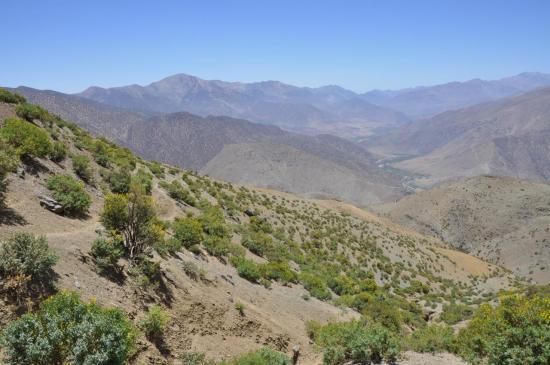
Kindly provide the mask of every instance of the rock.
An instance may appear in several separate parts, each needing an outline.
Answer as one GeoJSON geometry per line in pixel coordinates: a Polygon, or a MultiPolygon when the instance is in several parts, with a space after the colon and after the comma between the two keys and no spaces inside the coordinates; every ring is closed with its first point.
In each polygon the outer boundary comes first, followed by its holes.
{"type": "Polygon", "coordinates": [[[256,212],[248,208],[243,212],[248,216],[251,217],[253,216],[256,216],[257,214],[256,212]]]}
{"type": "Polygon", "coordinates": [[[19,178],[24,179],[25,177],[25,173],[26,175],[25,169],[22,167],[18,167],[16,171],[16,174],[19,178]]]}
{"type": "Polygon", "coordinates": [[[58,202],[54,199],[48,196],[42,195],[39,196],[40,204],[41,206],[48,210],[53,212],[57,214],[62,214],[64,210],[64,207],[58,202]]]}

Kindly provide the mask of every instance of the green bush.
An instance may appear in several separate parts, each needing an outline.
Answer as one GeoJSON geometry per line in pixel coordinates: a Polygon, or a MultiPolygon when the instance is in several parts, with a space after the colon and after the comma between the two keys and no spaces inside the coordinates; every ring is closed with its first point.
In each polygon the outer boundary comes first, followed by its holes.
{"type": "Polygon", "coordinates": [[[131,184],[139,186],[141,186],[145,193],[149,195],[151,194],[153,182],[153,176],[150,174],[141,169],[139,169],[135,175],[131,177],[131,184]]]}
{"type": "Polygon", "coordinates": [[[380,324],[376,323],[372,324],[368,324],[358,321],[345,322],[328,324],[316,330],[314,336],[315,342],[323,349],[323,362],[327,365],[339,365],[349,362],[364,364],[375,363],[379,363],[383,360],[390,362],[395,361],[399,355],[401,347],[399,341],[392,332],[380,324]]]}
{"type": "Polygon", "coordinates": [[[93,173],[90,166],[90,161],[88,157],[83,155],[76,155],[72,157],[73,166],[73,170],[77,176],[79,176],[83,181],[87,182],[91,182],[93,177],[93,173]]]}
{"type": "Polygon", "coordinates": [[[298,276],[290,267],[287,262],[268,262],[268,263],[261,265],[260,268],[262,275],[265,279],[277,281],[284,285],[291,283],[298,283],[298,276]]]}
{"type": "Polygon", "coordinates": [[[119,259],[122,258],[123,254],[122,244],[121,240],[114,239],[108,240],[104,238],[98,238],[93,242],[91,247],[90,254],[93,258],[95,263],[102,272],[107,272],[118,271],[119,268],[118,263],[119,259]]]}
{"type": "Polygon", "coordinates": [[[229,236],[229,230],[225,222],[223,211],[217,207],[208,205],[203,208],[203,214],[199,218],[204,231],[207,235],[221,238],[225,238],[229,236]]]}
{"type": "Polygon", "coordinates": [[[322,278],[311,273],[306,273],[301,274],[299,278],[306,290],[308,290],[311,295],[312,296],[320,300],[329,300],[332,296],[326,285],[326,284],[322,278]]]}
{"type": "Polygon", "coordinates": [[[414,331],[410,336],[408,340],[408,344],[411,349],[417,352],[426,352],[435,353],[448,351],[452,351],[453,337],[453,329],[447,326],[432,324],[420,328],[414,331]]]}
{"type": "Polygon", "coordinates": [[[33,120],[38,119],[43,119],[45,112],[41,107],[31,104],[25,102],[20,104],[16,108],[16,112],[17,116],[29,122],[33,122],[33,120]]]}
{"type": "Polygon", "coordinates": [[[71,175],[54,175],[47,180],[46,183],[47,188],[53,191],[53,197],[64,207],[64,211],[69,214],[81,214],[86,212],[91,204],[91,199],[88,193],[87,194],[82,183],[76,180],[71,175]]]}
{"type": "Polygon", "coordinates": [[[18,94],[14,93],[8,91],[3,88],[0,88],[0,102],[8,103],[12,104],[25,103],[26,99],[22,96],[18,94]]]}
{"type": "Polygon", "coordinates": [[[378,297],[373,301],[366,305],[363,311],[364,316],[372,320],[380,323],[394,332],[400,332],[403,322],[403,316],[399,307],[387,299],[382,297],[378,297]]]}
{"type": "Polygon", "coordinates": [[[8,183],[7,175],[16,169],[19,163],[17,155],[15,150],[10,146],[9,146],[0,139],[0,208],[4,207],[5,193],[7,189],[8,183]]]}
{"type": "Polygon", "coordinates": [[[238,275],[251,282],[256,283],[260,280],[261,276],[260,270],[257,264],[251,260],[247,259],[243,257],[232,256],[230,260],[233,266],[236,268],[238,275]]]}
{"type": "Polygon", "coordinates": [[[268,235],[262,232],[253,232],[255,231],[245,234],[242,240],[242,245],[247,248],[253,253],[259,256],[265,257],[269,251],[271,251],[273,247],[273,239],[268,235]]]}
{"type": "Polygon", "coordinates": [[[176,219],[174,223],[172,228],[174,233],[174,238],[178,240],[186,249],[192,246],[200,243],[202,239],[202,228],[201,223],[196,219],[191,217],[182,218],[176,219]]]}
{"type": "Polygon", "coordinates": [[[57,162],[57,163],[62,161],[66,158],[68,151],[67,147],[63,143],[59,142],[54,142],[51,150],[49,156],[52,161],[57,162]]]}
{"type": "Polygon", "coordinates": [[[32,124],[22,120],[13,118],[9,118],[5,120],[3,128],[0,129],[0,138],[15,149],[18,154],[24,157],[44,157],[48,155],[52,148],[52,144],[50,138],[47,133],[38,127],[32,124]]]}
{"type": "Polygon", "coordinates": [[[229,251],[230,241],[226,238],[222,238],[214,236],[208,236],[204,238],[202,243],[207,252],[211,255],[220,258],[228,255],[229,251]]]}
{"type": "Polygon", "coordinates": [[[457,323],[470,318],[473,313],[472,308],[465,304],[461,304],[451,303],[451,304],[443,306],[443,310],[440,316],[440,319],[449,325],[453,325],[457,323]]]}
{"type": "Polygon", "coordinates": [[[546,365],[550,363],[550,297],[536,295],[530,298],[522,295],[508,295],[500,297],[499,305],[495,308],[488,304],[481,305],[467,326],[459,332],[456,342],[456,352],[472,364],[498,365],[502,364],[513,365],[546,365]]]}
{"type": "Polygon", "coordinates": [[[141,321],[140,325],[149,340],[158,340],[163,336],[165,328],[169,318],[165,311],[158,305],[154,305],[149,308],[146,318],[141,321]]]}
{"type": "Polygon", "coordinates": [[[172,181],[171,183],[161,182],[161,186],[167,191],[169,196],[174,199],[182,203],[187,204],[194,207],[197,203],[196,199],[192,196],[190,192],[185,188],[177,181],[172,181]]]}
{"type": "Polygon", "coordinates": [[[1,341],[5,350],[7,364],[20,365],[53,364],[62,364],[117,365],[125,364],[135,350],[135,330],[131,323],[119,309],[105,309],[93,302],[85,303],[80,300],[77,294],[64,292],[51,297],[43,302],[37,312],[26,314],[6,327],[3,333],[1,341]]]}
{"type": "Polygon", "coordinates": [[[58,258],[49,247],[44,236],[35,236],[30,233],[16,233],[0,245],[0,277],[13,277],[19,275],[29,276],[33,280],[38,280],[47,275],[58,259],[58,258]]]}
{"type": "Polygon", "coordinates": [[[114,193],[127,194],[130,190],[132,176],[127,169],[120,169],[120,170],[110,173],[107,178],[111,191],[114,193]]]}
{"type": "Polygon", "coordinates": [[[289,358],[284,354],[280,352],[274,350],[268,347],[264,347],[256,351],[251,352],[247,354],[236,358],[227,362],[222,362],[218,365],[290,365],[291,363],[289,358]]]}

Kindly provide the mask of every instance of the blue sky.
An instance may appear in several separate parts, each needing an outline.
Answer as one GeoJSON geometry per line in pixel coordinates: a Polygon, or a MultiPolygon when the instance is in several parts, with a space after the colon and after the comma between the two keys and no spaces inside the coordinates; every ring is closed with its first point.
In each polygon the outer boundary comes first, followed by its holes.
{"type": "Polygon", "coordinates": [[[186,73],[209,79],[244,81],[278,80],[301,86],[339,85],[358,91],[365,91],[375,88],[397,88],[475,78],[494,79],[527,71],[550,72],[550,0],[514,0],[364,1],[252,0],[139,1],[113,0],[107,1],[3,0],[2,5],[2,26],[4,35],[0,49],[0,85],[9,86],[23,85],[76,93],[91,85],[116,86],[134,83],[146,84],[175,73],[186,73]]]}

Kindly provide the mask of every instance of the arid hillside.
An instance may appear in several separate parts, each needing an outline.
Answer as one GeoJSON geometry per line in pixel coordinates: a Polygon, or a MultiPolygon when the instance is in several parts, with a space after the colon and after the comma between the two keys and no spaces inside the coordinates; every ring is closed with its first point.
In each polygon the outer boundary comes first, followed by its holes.
{"type": "Polygon", "coordinates": [[[408,196],[395,203],[389,203],[374,208],[396,223],[412,228],[422,233],[435,236],[451,244],[456,248],[505,267],[521,275],[535,280],[540,283],[548,283],[550,279],[550,269],[547,265],[550,261],[550,185],[536,182],[505,177],[481,176],[444,184],[435,188],[408,196]]]}
{"type": "MultiPolygon", "coordinates": [[[[120,308],[140,330],[136,350],[129,362],[137,364],[161,364],[176,363],[191,352],[199,352],[214,360],[226,359],[266,346],[291,355],[293,346],[300,346],[299,364],[321,364],[324,354],[312,343],[310,319],[318,323],[339,322],[361,317],[366,321],[382,321],[404,336],[429,324],[443,321],[458,304],[470,308],[494,299],[499,290],[513,288],[521,284],[512,274],[498,266],[451,249],[442,242],[385,222],[357,208],[337,202],[319,202],[276,191],[258,189],[217,181],[170,166],[144,160],[103,139],[99,139],[41,109],[19,102],[18,106],[0,103],[1,135],[8,151],[25,154],[15,173],[9,173],[5,207],[1,209],[0,242],[5,245],[15,233],[25,232],[43,236],[59,259],[48,279],[55,285],[31,292],[2,290],[0,311],[0,328],[32,308],[46,296],[62,290],[76,291],[85,300],[94,298],[101,305],[120,308]],[[109,261],[99,248],[117,244],[116,225],[107,230],[109,212],[126,199],[138,199],[153,216],[141,216],[150,231],[142,231],[152,240],[138,258],[126,251],[118,260],[109,261]],[[165,332],[154,339],[143,332],[143,320],[154,305],[160,306],[167,317],[165,332]],[[12,132],[15,125],[27,129],[33,141],[12,132]],[[64,214],[44,196],[52,196],[63,203],[64,214]],[[76,182],[57,188],[62,181],[76,182]]],[[[435,364],[443,358],[461,364],[454,356],[407,353],[402,364],[435,364]]]]}

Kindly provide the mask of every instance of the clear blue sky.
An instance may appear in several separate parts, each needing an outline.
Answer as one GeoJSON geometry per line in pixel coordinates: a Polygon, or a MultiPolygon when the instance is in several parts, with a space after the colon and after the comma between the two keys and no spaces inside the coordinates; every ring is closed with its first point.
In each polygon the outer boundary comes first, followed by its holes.
{"type": "Polygon", "coordinates": [[[0,49],[0,85],[9,86],[23,85],[76,93],[91,85],[116,86],[134,83],[145,84],[175,73],[186,73],[209,79],[244,81],[277,80],[303,86],[336,84],[358,91],[380,88],[395,88],[475,78],[494,79],[527,71],[550,72],[550,0],[456,0],[348,1],[264,0],[188,1],[64,0],[3,0],[1,5],[3,37],[0,49]]]}

